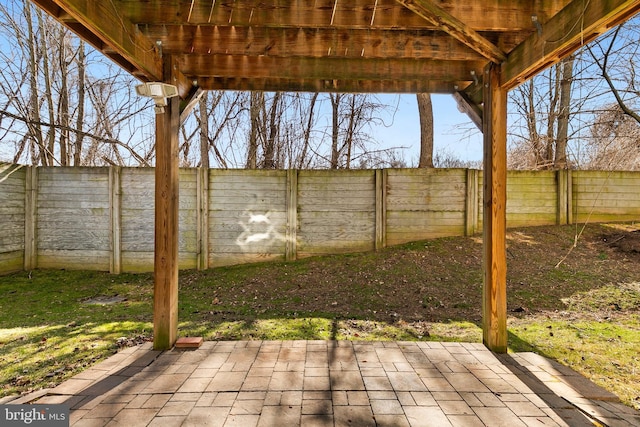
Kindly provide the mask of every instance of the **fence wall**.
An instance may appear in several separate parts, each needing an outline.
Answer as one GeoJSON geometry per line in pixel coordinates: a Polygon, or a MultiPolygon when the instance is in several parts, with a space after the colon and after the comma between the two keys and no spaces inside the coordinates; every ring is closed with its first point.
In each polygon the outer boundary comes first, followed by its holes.
{"type": "Polygon", "coordinates": [[[27,176],[27,169],[19,167],[0,164],[0,273],[19,270],[23,270],[25,249],[25,207],[27,176]]]}
{"type": "MultiPolygon", "coordinates": [[[[200,268],[279,259],[291,260],[312,255],[373,250],[389,245],[436,237],[474,234],[482,230],[482,171],[461,169],[397,169],[342,171],[263,171],[180,169],[179,268],[200,268]]],[[[122,168],[38,168],[0,165],[0,273],[33,268],[58,268],[107,270],[111,272],[152,270],[154,245],[154,169],[122,168]]],[[[533,172],[510,171],[507,184],[507,225],[511,227],[593,221],[640,221],[640,172],[551,171],[533,172]]]]}

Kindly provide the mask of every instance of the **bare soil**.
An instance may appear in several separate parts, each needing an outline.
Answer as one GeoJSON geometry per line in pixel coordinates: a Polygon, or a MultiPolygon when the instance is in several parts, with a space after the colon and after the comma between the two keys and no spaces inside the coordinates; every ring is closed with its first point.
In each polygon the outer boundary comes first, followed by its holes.
{"type": "MultiPolygon", "coordinates": [[[[362,319],[389,323],[404,322],[411,324],[457,320],[479,323],[481,319],[482,283],[482,237],[436,239],[390,248],[374,253],[343,255],[307,259],[290,263],[270,263],[181,274],[181,287],[203,303],[186,304],[189,315],[208,322],[259,318],[321,316],[336,319],[362,319]]],[[[565,310],[572,297],[607,285],[640,281],[640,233],[636,226],[591,224],[559,227],[555,226],[514,229],[509,231],[507,253],[508,274],[507,281],[508,309],[510,316],[521,317],[544,312],[552,313],[565,310]]],[[[609,303],[596,309],[613,315],[620,309],[609,303]]]]}

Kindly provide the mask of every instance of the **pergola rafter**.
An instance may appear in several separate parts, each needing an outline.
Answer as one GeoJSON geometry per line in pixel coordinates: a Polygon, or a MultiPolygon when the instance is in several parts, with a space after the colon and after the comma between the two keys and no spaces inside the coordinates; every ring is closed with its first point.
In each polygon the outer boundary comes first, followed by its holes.
{"type": "Polygon", "coordinates": [[[181,103],[175,98],[157,118],[156,207],[154,346],[159,349],[171,348],[177,337],[177,250],[178,162],[176,146],[180,119],[193,106],[203,90],[235,90],[396,93],[440,92],[454,94],[461,106],[484,132],[484,249],[483,340],[490,349],[503,353],[507,347],[506,314],[506,91],[574,52],[577,48],[640,11],[640,0],[236,0],[31,0],[141,81],[160,81],[178,86],[181,103]]]}

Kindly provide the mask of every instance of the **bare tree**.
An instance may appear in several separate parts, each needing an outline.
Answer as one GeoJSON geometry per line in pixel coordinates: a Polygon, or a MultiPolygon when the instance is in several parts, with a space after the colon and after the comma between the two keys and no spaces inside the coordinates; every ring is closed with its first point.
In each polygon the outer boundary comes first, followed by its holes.
{"type": "Polygon", "coordinates": [[[151,118],[137,113],[145,107],[130,95],[133,78],[118,68],[104,61],[98,53],[92,50],[88,54],[85,45],[54,20],[28,2],[20,0],[6,0],[0,6],[0,34],[8,41],[0,46],[0,124],[4,136],[0,144],[0,153],[10,153],[14,162],[24,162],[37,165],[130,164],[147,165],[153,151],[153,138],[140,137],[140,130],[151,118]],[[93,68],[100,77],[90,75],[93,68]]]}
{"type": "Polygon", "coordinates": [[[627,113],[617,104],[613,104],[597,114],[592,125],[588,147],[588,161],[586,165],[589,169],[608,170],[640,170],[640,123],[627,113]]]}
{"type": "Polygon", "coordinates": [[[573,80],[574,57],[569,57],[512,91],[511,96],[512,103],[516,108],[520,118],[517,122],[520,126],[512,129],[511,133],[515,140],[509,154],[508,163],[510,168],[519,169],[558,169],[567,167],[567,149],[569,122],[571,114],[571,87],[573,80]]]}

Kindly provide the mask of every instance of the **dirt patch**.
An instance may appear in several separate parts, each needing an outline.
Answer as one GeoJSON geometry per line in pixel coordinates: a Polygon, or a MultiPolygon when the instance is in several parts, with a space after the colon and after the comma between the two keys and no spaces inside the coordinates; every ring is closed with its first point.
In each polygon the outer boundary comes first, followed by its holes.
{"type": "MultiPolygon", "coordinates": [[[[208,272],[181,274],[181,286],[197,296],[183,308],[208,322],[258,318],[321,316],[333,319],[357,319],[394,323],[403,322],[419,326],[421,322],[469,321],[479,324],[482,317],[482,242],[480,236],[437,239],[390,248],[374,253],[334,256],[301,260],[291,263],[270,263],[251,267],[215,269],[208,272]]],[[[566,310],[572,296],[610,285],[638,282],[640,275],[639,254],[636,250],[640,234],[636,230],[595,224],[586,226],[540,227],[509,230],[507,245],[507,290],[509,315],[520,317],[546,311],[552,312],[566,310]]]]}
{"type": "Polygon", "coordinates": [[[619,231],[615,230],[601,236],[603,242],[610,247],[627,256],[640,258],[640,230],[636,229],[632,229],[630,230],[625,230],[619,231]]]}

